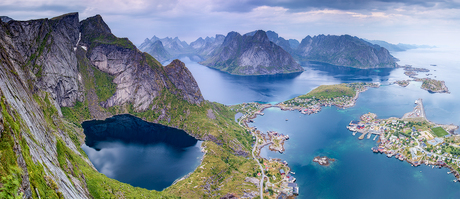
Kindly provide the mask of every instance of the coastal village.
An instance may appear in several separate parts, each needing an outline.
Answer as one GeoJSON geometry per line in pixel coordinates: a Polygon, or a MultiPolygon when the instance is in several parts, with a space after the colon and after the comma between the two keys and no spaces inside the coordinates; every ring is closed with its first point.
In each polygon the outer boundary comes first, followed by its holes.
{"type": "MultiPolygon", "coordinates": [[[[250,127],[248,124],[253,122],[256,117],[264,115],[263,111],[268,108],[276,107],[286,111],[292,111],[296,110],[304,114],[311,114],[318,113],[323,106],[336,106],[340,108],[346,108],[354,106],[360,93],[366,91],[369,87],[377,88],[381,85],[377,83],[346,83],[335,85],[323,85],[316,88],[305,95],[302,95],[290,100],[273,105],[272,104],[248,103],[244,103],[232,106],[232,109],[242,114],[236,121],[253,135],[254,142],[252,143],[253,149],[253,158],[257,161],[261,168],[261,172],[257,173],[257,176],[247,178],[246,181],[256,184],[264,196],[272,197],[276,195],[281,198],[291,196],[295,196],[299,194],[299,188],[295,182],[296,180],[286,161],[282,161],[279,159],[265,159],[259,156],[261,149],[268,146],[268,150],[284,153],[284,142],[288,140],[290,136],[274,131],[269,131],[266,133],[261,132],[255,127],[250,127]],[[260,179],[264,179],[264,183],[260,183],[260,179]]],[[[323,157],[316,157],[311,161],[317,163],[322,166],[328,166],[336,160],[325,156],[323,157]]]]}
{"type": "Polygon", "coordinates": [[[452,133],[460,127],[453,125],[442,125],[431,122],[426,119],[422,99],[415,100],[416,106],[413,111],[407,113],[401,118],[377,119],[376,115],[372,113],[365,114],[361,116],[360,121],[351,121],[348,128],[353,134],[362,133],[358,139],[370,138],[377,139],[378,146],[371,149],[374,153],[381,153],[386,154],[388,158],[394,157],[399,160],[408,162],[414,166],[418,166],[423,164],[438,168],[445,167],[451,170],[447,173],[452,173],[456,178],[455,182],[460,181],[460,136],[452,133]]]}

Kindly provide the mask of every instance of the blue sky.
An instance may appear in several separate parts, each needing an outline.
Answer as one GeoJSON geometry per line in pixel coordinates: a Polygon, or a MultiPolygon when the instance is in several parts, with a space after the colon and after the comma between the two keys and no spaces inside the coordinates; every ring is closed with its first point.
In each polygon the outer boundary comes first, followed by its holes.
{"type": "Polygon", "coordinates": [[[460,46],[460,0],[406,0],[402,1],[392,0],[266,0],[262,1],[250,0],[125,0],[110,1],[106,0],[82,0],[78,1],[54,0],[35,0],[21,1],[1,0],[0,5],[0,15],[5,15],[17,20],[25,20],[39,18],[49,18],[69,12],[80,12],[80,20],[97,14],[101,15],[117,37],[127,37],[136,44],[140,44],[146,37],[150,38],[155,35],[161,38],[166,37],[177,37],[190,43],[199,37],[212,36],[216,34],[226,34],[231,31],[244,33],[259,29],[268,30],[273,30],[286,39],[296,39],[300,40],[309,35],[327,34],[336,35],[348,34],[368,39],[383,40],[394,43],[424,44],[442,46],[448,45],[453,46],[460,46]]]}

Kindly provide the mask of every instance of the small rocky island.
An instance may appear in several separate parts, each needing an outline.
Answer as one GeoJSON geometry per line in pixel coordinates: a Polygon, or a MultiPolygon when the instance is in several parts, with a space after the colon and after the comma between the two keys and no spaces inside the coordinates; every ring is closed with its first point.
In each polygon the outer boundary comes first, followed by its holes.
{"type": "Polygon", "coordinates": [[[450,93],[446,85],[445,86],[445,81],[442,81],[429,78],[416,78],[415,82],[416,81],[420,81],[423,82],[421,86],[422,89],[426,90],[431,93],[450,93]]]}
{"type": "MultiPolygon", "coordinates": [[[[397,84],[403,87],[405,87],[409,85],[411,81],[417,81],[422,82],[421,89],[427,90],[428,92],[433,93],[450,93],[444,81],[432,79],[427,77],[428,78],[417,78],[418,72],[430,72],[430,70],[425,68],[420,68],[412,67],[411,65],[407,65],[403,67],[405,71],[404,74],[409,77],[414,79],[413,80],[399,80],[392,83],[393,84],[397,84]]],[[[427,76],[429,75],[433,75],[431,74],[427,74],[427,76]]]]}
{"type": "Polygon", "coordinates": [[[410,80],[399,80],[392,83],[393,84],[397,84],[402,87],[406,87],[410,84],[410,80]]]}
{"type": "Polygon", "coordinates": [[[314,156],[313,162],[315,162],[322,166],[330,166],[331,162],[333,162],[336,160],[332,158],[328,158],[327,156],[316,156],[315,158],[314,156]]]}

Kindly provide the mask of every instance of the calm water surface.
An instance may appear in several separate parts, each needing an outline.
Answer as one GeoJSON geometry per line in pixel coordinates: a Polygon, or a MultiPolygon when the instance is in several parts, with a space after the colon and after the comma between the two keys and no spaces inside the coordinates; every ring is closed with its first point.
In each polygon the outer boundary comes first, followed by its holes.
{"type": "Polygon", "coordinates": [[[369,112],[377,113],[378,118],[399,117],[413,109],[415,99],[423,98],[428,120],[436,122],[460,125],[460,104],[458,100],[460,96],[460,60],[458,56],[458,49],[419,49],[392,54],[401,60],[400,65],[410,64],[416,67],[423,67],[432,70],[427,73],[419,73],[419,77],[425,77],[428,73],[433,79],[445,80],[451,94],[432,94],[420,88],[421,83],[413,82],[406,88],[388,84],[392,81],[410,79],[403,74],[403,69],[381,69],[361,70],[316,63],[302,64],[306,71],[300,74],[265,77],[252,77],[234,76],[205,67],[186,59],[182,59],[193,74],[198,83],[205,98],[209,100],[227,104],[234,104],[254,101],[276,103],[306,93],[320,85],[362,81],[367,82],[380,82],[383,86],[363,92],[354,107],[344,110],[333,107],[324,108],[320,113],[308,116],[297,112],[283,111],[274,108],[265,110],[265,116],[259,116],[252,125],[263,131],[273,130],[290,135],[291,139],[285,143],[286,150],[284,154],[263,150],[261,155],[267,158],[281,158],[288,161],[293,170],[300,188],[300,198],[460,198],[460,183],[453,183],[454,177],[447,174],[448,169],[433,169],[427,166],[413,167],[409,164],[386,156],[372,153],[371,148],[377,144],[371,139],[360,140],[345,128],[351,120],[358,120],[360,115],[369,112]],[[337,159],[330,167],[322,167],[311,161],[316,155],[325,155],[337,159]]]}
{"type": "Polygon", "coordinates": [[[201,142],[192,137],[182,130],[167,127],[162,125],[145,122],[138,118],[128,115],[118,115],[103,121],[91,121],[82,123],[86,137],[85,143],[82,147],[98,171],[111,178],[136,186],[152,190],[152,189],[160,191],[169,186],[177,179],[193,171],[198,166],[203,155],[200,150],[201,142]]]}

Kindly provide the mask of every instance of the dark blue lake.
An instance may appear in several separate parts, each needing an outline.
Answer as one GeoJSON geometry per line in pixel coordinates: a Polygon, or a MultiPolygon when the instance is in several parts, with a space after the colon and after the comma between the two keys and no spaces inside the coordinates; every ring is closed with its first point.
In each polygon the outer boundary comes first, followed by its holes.
{"type": "Polygon", "coordinates": [[[81,146],[98,171],[113,179],[139,187],[156,190],[160,191],[169,186],[177,179],[182,177],[191,172],[200,164],[203,153],[201,153],[200,148],[202,142],[197,140],[181,130],[147,122],[130,115],[118,115],[103,121],[87,121],[82,124],[86,138],[85,145],[81,146]]]}

